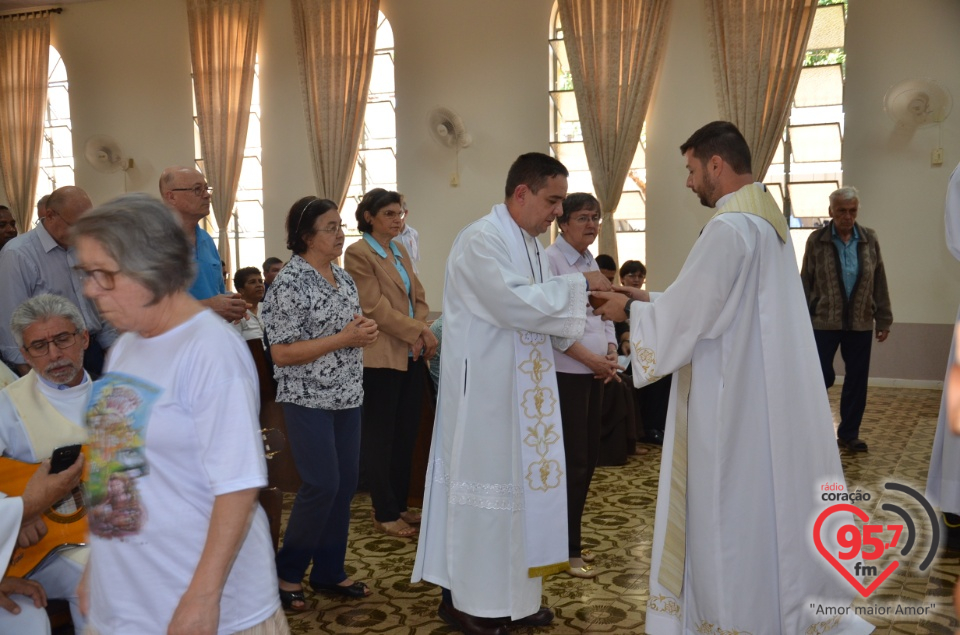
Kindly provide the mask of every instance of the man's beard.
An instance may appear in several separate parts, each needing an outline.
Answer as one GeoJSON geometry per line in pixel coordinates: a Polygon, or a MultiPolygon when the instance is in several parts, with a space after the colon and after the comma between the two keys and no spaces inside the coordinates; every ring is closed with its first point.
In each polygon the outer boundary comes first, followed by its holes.
{"type": "Polygon", "coordinates": [[[82,368],[69,361],[61,361],[59,362],[54,362],[47,366],[41,374],[44,378],[57,384],[67,384],[73,381],[82,372],[82,368]]]}

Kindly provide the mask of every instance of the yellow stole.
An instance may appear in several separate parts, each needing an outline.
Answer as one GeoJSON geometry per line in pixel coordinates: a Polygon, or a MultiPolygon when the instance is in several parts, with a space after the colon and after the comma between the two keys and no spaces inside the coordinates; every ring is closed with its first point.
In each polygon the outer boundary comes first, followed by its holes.
{"type": "Polygon", "coordinates": [[[772,225],[777,232],[782,242],[786,243],[788,239],[788,226],[785,218],[772,196],[766,189],[752,184],[743,187],[731,196],[715,214],[714,217],[726,213],[745,213],[754,215],[762,218],[772,225]]]}
{"type": "Polygon", "coordinates": [[[85,428],[63,416],[40,392],[37,386],[38,379],[35,371],[31,370],[27,375],[9,385],[5,389],[20,417],[27,432],[36,457],[41,460],[51,457],[53,450],[59,447],[75,444],[83,444],[87,442],[87,433],[85,428]]]}

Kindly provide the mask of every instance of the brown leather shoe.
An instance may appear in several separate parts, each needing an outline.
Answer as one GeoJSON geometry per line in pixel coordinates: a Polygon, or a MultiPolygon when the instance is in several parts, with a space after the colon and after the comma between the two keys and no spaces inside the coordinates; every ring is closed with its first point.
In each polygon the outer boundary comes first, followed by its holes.
{"type": "Polygon", "coordinates": [[[550,625],[554,619],[554,614],[552,610],[546,607],[541,607],[536,613],[517,620],[513,620],[507,623],[507,628],[536,627],[542,627],[550,625]]]}
{"type": "Polygon", "coordinates": [[[508,635],[508,630],[501,619],[476,617],[458,610],[448,603],[441,602],[437,612],[439,617],[453,628],[467,635],[508,635]]]}

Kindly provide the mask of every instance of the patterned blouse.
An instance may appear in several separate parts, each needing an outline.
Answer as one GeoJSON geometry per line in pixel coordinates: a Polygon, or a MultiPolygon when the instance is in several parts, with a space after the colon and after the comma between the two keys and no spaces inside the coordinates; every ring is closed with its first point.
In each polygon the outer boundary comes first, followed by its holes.
{"type": "MultiPolygon", "coordinates": [[[[317,270],[298,255],[294,255],[271,284],[263,303],[261,315],[270,344],[286,344],[334,335],[338,333],[361,312],[356,285],[350,276],[334,263],[330,264],[339,288],[334,288],[317,270]]],[[[363,398],[362,377],[362,348],[340,348],[306,364],[287,366],[276,366],[275,375],[278,381],[277,402],[285,402],[305,407],[329,410],[341,410],[361,406],[363,398]]]]}

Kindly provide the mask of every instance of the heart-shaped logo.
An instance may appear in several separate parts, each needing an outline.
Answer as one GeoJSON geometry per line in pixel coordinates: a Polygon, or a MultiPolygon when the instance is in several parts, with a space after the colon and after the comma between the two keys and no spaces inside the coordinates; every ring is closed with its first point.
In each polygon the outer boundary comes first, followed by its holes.
{"type": "Polygon", "coordinates": [[[869,586],[864,587],[837,558],[827,550],[822,541],[821,532],[822,525],[829,516],[837,512],[851,512],[867,524],[870,515],[857,507],[849,504],[836,504],[825,509],[818,517],[815,523],[813,532],[815,545],[822,556],[866,599],[891,573],[899,567],[899,561],[894,560],[877,576],[869,586]]]}

